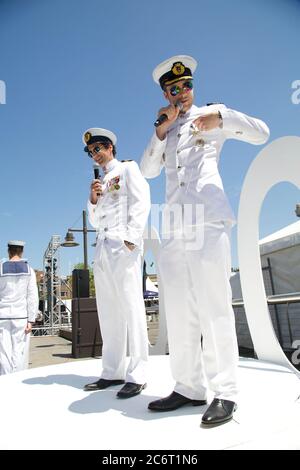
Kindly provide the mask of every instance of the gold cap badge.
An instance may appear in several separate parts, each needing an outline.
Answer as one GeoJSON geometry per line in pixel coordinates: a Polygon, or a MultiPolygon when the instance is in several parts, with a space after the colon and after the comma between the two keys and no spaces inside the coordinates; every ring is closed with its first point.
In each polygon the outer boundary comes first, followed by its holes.
{"type": "Polygon", "coordinates": [[[89,141],[92,136],[90,132],[86,132],[84,136],[84,139],[86,143],[89,141]]]}
{"type": "Polygon", "coordinates": [[[178,63],[174,63],[174,64],[171,70],[172,70],[173,74],[179,76],[177,75],[182,75],[185,71],[185,66],[180,62],[176,62],[178,63]]]}

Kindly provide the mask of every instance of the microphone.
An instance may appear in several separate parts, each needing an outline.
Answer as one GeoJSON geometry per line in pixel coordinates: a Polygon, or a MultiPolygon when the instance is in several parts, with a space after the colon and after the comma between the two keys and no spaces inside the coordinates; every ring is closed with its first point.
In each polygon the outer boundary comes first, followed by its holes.
{"type": "MultiPolygon", "coordinates": [[[[94,163],[93,167],[94,173],[94,177],[95,179],[99,179],[100,181],[100,173],[99,171],[100,165],[96,163],[94,163]]],[[[100,193],[97,193],[97,196],[100,196],[100,193]]]]}
{"type": "MultiPolygon", "coordinates": [[[[168,118],[167,114],[163,113],[165,114],[160,115],[156,121],[155,120],[154,126],[157,127],[158,127],[165,122],[168,118]]],[[[176,101],[178,102],[174,105],[179,108],[180,112],[182,110],[183,106],[182,102],[178,101],[176,101]]]]}

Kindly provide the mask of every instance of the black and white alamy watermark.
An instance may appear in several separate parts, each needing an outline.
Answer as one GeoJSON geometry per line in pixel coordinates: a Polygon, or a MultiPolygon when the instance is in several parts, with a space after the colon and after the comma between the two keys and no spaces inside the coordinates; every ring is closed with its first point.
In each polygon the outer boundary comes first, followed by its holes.
{"type": "Polygon", "coordinates": [[[294,80],[291,85],[292,90],[295,90],[292,92],[291,99],[292,103],[297,105],[300,104],[300,80],[294,80]]]}
{"type": "Polygon", "coordinates": [[[4,81],[2,80],[0,80],[0,105],[6,104],[6,85],[4,81]]]}

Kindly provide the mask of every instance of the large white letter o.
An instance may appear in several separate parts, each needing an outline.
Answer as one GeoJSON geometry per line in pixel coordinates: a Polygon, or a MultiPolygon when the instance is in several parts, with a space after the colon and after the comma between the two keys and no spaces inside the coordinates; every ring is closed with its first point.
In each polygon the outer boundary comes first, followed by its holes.
{"type": "Polygon", "coordinates": [[[266,298],[262,274],[259,247],[259,217],[262,204],[268,191],[277,183],[287,181],[300,188],[300,137],[293,136],[280,138],[272,142],[261,151],[251,165],[245,179],[241,194],[238,218],[238,247],[241,283],[246,314],[254,348],[259,359],[283,365],[296,373],[300,379],[300,373],[289,361],[285,355],[278,341],[273,328],[266,298]]]}

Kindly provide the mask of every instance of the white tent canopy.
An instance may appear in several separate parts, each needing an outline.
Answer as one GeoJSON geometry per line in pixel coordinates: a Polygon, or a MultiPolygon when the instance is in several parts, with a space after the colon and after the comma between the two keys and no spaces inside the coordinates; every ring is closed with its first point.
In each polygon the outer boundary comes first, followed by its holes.
{"type": "MultiPolygon", "coordinates": [[[[262,267],[270,266],[270,269],[263,270],[263,275],[265,283],[266,295],[276,295],[300,292],[300,221],[287,226],[280,230],[260,240],[259,243],[262,267]]],[[[293,340],[300,337],[300,311],[299,303],[289,304],[288,313],[286,304],[269,307],[273,324],[277,334],[277,336],[280,329],[281,342],[284,347],[290,348],[293,340]]],[[[252,344],[245,314],[243,309],[239,308],[235,308],[236,325],[238,336],[239,345],[250,349],[252,344]]],[[[233,299],[241,299],[242,295],[240,281],[240,275],[238,271],[232,275],[230,280],[233,299]]]]}
{"type": "Polygon", "coordinates": [[[265,255],[288,248],[300,245],[300,221],[299,221],[287,226],[264,238],[259,242],[261,255],[265,255]]]}
{"type": "Polygon", "coordinates": [[[146,279],[146,290],[149,291],[158,293],[158,289],[150,278],[149,275],[146,279]]]}
{"type": "MultiPolygon", "coordinates": [[[[273,278],[275,294],[282,294],[294,292],[300,292],[300,221],[287,226],[260,240],[259,243],[262,266],[266,266],[269,258],[273,278]]],[[[233,299],[242,298],[239,273],[234,273],[231,278],[231,283],[233,299]]],[[[271,292],[266,293],[271,295],[271,292]]]]}

